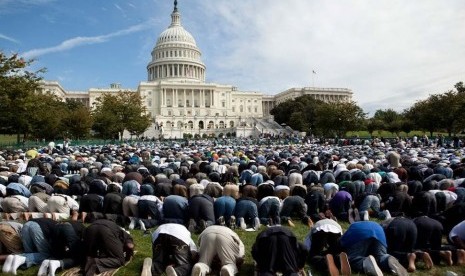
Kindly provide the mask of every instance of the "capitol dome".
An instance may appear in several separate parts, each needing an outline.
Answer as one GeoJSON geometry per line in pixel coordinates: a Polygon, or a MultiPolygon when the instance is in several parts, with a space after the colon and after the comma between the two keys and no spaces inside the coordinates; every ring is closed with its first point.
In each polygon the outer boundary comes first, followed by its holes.
{"type": "Polygon", "coordinates": [[[147,67],[148,77],[148,81],[168,80],[200,82],[205,82],[205,72],[206,68],[204,64],[201,60],[201,54],[200,50],[197,46],[194,38],[181,24],[181,19],[177,7],[177,0],[174,3],[174,9],[171,15],[172,21],[169,27],[161,33],[151,54],[152,58],[147,67]]]}

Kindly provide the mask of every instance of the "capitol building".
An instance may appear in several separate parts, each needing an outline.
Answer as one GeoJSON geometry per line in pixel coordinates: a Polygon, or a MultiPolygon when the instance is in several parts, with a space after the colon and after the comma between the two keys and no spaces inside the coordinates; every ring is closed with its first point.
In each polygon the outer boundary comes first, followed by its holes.
{"type": "Polygon", "coordinates": [[[280,103],[304,95],[308,95],[326,102],[351,101],[353,92],[349,89],[343,88],[320,88],[314,87],[292,88],[286,90],[275,95],[270,95],[257,91],[241,91],[233,85],[210,83],[206,82],[207,67],[202,61],[202,54],[193,36],[181,25],[181,15],[175,1],[170,24],[159,36],[151,53],[151,59],[147,66],[147,74],[146,81],[141,81],[136,89],[122,89],[120,84],[115,83],[106,88],[91,88],[87,91],[66,91],[57,81],[42,81],[43,90],[53,93],[64,100],[71,99],[80,101],[90,107],[102,93],[118,93],[122,91],[128,91],[140,94],[144,100],[145,107],[153,122],[152,126],[147,129],[143,136],[149,137],[180,138],[187,134],[205,136],[234,134],[238,137],[256,136],[262,133],[278,134],[289,132],[287,128],[276,123],[270,113],[271,109],[280,103]]]}

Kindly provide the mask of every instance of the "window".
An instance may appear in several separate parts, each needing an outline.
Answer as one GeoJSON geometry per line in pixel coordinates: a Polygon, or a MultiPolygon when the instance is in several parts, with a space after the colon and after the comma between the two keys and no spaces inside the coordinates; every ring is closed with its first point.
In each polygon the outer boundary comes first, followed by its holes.
{"type": "Polygon", "coordinates": [[[233,105],[232,110],[232,112],[235,112],[235,107],[233,105]]]}
{"type": "Polygon", "coordinates": [[[151,107],[152,106],[152,102],[153,101],[149,100],[147,102],[148,107],[151,107]]]}
{"type": "Polygon", "coordinates": [[[255,113],[259,112],[258,111],[258,108],[256,106],[255,108],[255,113]]]}
{"type": "Polygon", "coordinates": [[[240,108],[240,112],[243,112],[243,106],[241,104],[240,108]]]}
{"type": "Polygon", "coordinates": [[[225,107],[225,101],[222,101],[222,107],[225,107]]]}

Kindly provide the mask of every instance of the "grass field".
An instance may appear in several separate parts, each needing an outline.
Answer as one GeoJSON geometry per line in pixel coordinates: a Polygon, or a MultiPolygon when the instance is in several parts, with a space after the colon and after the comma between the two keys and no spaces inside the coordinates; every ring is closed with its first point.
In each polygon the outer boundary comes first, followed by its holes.
{"type": "MultiPolygon", "coordinates": [[[[136,244],[136,250],[137,252],[133,259],[127,266],[122,268],[118,271],[117,275],[140,275],[144,258],[151,257],[152,253],[151,242],[151,235],[146,235],[144,236],[141,230],[132,230],[131,232],[136,244]]],[[[259,232],[249,232],[241,230],[236,230],[244,244],[246,249],[245,264],[241,267],[239,275],[253,275],[254,270],[253,261],[251,254],[251,249],[256,237],[259,232]]],[[[411,275],[445,275],[447,271],[451,271],[455,272],[459,275],[465,275],[465,266],[452,266],[448,267],[443,265],[437,266],[430,270],[424,270],[421,263],[417,266],[417,271],[411,275]]],[[[300,241],[303,241],[308,232],[308,227],[296,222],[296,228],[291,228],[300,241]]],[[[37,275],[38,266],[25,270],[18,270],[18,275],[37,275]]],[[[306,271],[311,270],[312,275],[326,275],[326,273],[316,271],[307,265],[306,271]]],[[[347,229],[349,225],[346,223],[341,223],[342,229],[347,229]]],[[[198,235],[193,235],[193,239],[196,243],[198,240],[198,235]]],[[[361,275],[359,274],[353,273],[353,275],[361,275]]],[[[263,225],[260,231],[264,229],[263,225]]]]}

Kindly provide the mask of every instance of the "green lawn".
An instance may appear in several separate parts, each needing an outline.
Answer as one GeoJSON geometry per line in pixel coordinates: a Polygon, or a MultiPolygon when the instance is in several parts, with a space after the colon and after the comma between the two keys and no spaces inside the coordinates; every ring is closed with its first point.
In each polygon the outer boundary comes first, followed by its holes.
{"type": "MultiPolygon", "coordinates": [[[[118,271],[117,275],[140,275],[144,258],[151,257],[152,252],[151,245],[151,235],[146,235],[144,236],[141,230],[132,230],[131,232],[136,244],[136,250],[137,252],[134,258],[127,266],[122,268],[118,271]]],[[[236,230],[246,248],[246,256],[244,265],[241,267],[239,275],[253,275],[253,260],[251,254],[251,248],[254,242],[258,232],[248,232],[241,230],[236,230]]],[[[444,275],[448,271],[453,271],[460,275],[465,275],[465,266],[457,267],[459,266],[454,266],[448,267],[443,265],[434,267],[432,270],[424,270],[420,263],[416,269],[418,271],[411,275],[444,275]]],[[[309,229],[299,222],[296,222],[296,227],[292,229],[300,241],[303,241],[309,229]]],[[[18,275],[37,275],[38,266],[25,270],[18,270],[18,275]]],[[[319,273],[316,271],[312,270],[312,275],[327,275],[324,273],[319,273]]],[[[347,229],[349,225],[343,222],[341,225],[343,229],[347,229]]],[[[196,243],[197,241],[198,235],[194,235],[193,238],[196,243]]],[[[312,268],[307,266],[306,271],[312,268]]],[[[263,230],[264,226],[260,229],[263,230]]]]}

